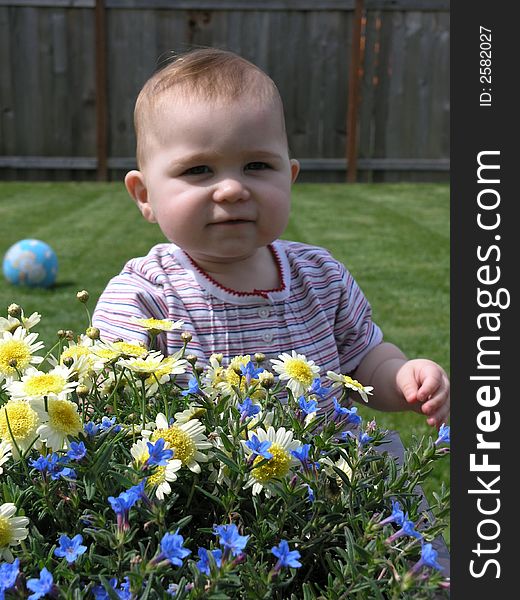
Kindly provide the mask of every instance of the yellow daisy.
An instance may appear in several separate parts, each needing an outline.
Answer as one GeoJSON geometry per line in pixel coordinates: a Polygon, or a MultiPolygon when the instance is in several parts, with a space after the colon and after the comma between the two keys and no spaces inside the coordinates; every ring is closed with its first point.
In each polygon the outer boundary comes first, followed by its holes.
{"type": "Polygon", "coordinates": [[[47,403],[47,412],[45,422],[39,426],[37,430],[40,440],[54,451],[69,447],[68,436],[76,436],[82,429],[82,421],[76,404],[66,399],[49,399],[47,403]]]}
{"type": "Polygon", "coordinates": [[[153,335],[156,335],[161,332],[167,332],[179,329],[184,325],[184,321],[180,320],[176,321],[173,321],[165,319],[143,318],[132,317],[131,320],[132,322],[141,326],[148,331],[153,335]]]}
{"type": "Polygon", "coordinates": [[[332,371],[327,371],[327,376],[330,380],[334,382],[333,387],[337,387],[342,386],[346,388],[357,392],[365,402],[368,402],[368,395],[372,394],[373,387],[369,386],[364,386],[358,381],[346,375],[338,374],[332,371]]]}
{"type": "Polygon", "coordinates": [[[28,518],[24,516],[18,517],[14,516],[17,510],[15,504],[11,503],[5,503],[0,506],[0,558],[9,562],[14,560],[13,556],[10,550],[10,546],[18,545],[23,540],[27,538],[28,534],[27,526],[29,522],[28,518]]]}
{"type": "Polygon", "coordinates": [[[185,373],[188,362],[185,360],[177,357],[177,355],[173,356],[165,357],[159,352],[152,352],[145,357],[122,359],[118,361],[118,365],[131,371],[138,376],[142,375],[146,376],[147,393],[152,394],[156,392],[159,384],[165,383],[169,380],[171,375],[175,375],[185,373]]]}
{"type": "Polygon", "coordinates": [[[72,369],[62,366],[57,366],[49,372],[41,372],[33,367],[29,367],[20,381],[13,381],[6,386],[7,391],[12,399],[24,399],[28,400],[44,398],[45,397],[49,398],[62,399],[67,398],[77,385],[77,382],[69,381],[72,374],[72,369]]]}
{"type": "Polygon", "coordinates": [[[206,450],[212,447],[212,443],[207,440],[204,427],[200,421],[196,419],[192,419],[185,423],[179,423],[175,422],[170,426],[164,414],[159,413],[156,418],[156,428],[151,435],[151,440],[155,441],[160,438],[162,438],[169,443],[169,447],[174,450],[174,456],[193,472],[200,473],[201,469],[199,462],[208,462],[208,456],[199,450],[206,450]]]}
{"type": "MultiPolygon", "coordinates": [[[[257,456],[254,458],[253,465],[265,462],[262,466],[255,467],[251,470],[249,479],[243,488],[248,488],[252,486],[252,491],[253,495],[257,495],[263,490],[267,496],[272,495],[268,485],[274,481],[282,479],[289,474],[291,468],[301,463],[291,454],[291,450],[295,450],[301,445],[300,441],[293,439],[293,432],[282,427],[276,430],[271,426],[266,430],[261,428],[248,432],[248,437],[251,441],[255,435],[261,443],[267,441],[271,443],[267,451],[273,456],[266,462],[262,456],[257,456]]],[[[246,455],[250,456],[254,453],[246,444],[246,442],[242,442],[246,455]]]]}
{"type": "Polygon", "coordinates": [[[0,408],[0,439],[10,444],[14,455],[18,456],[18,448],[23,454],[34,444],[38,440],[37,430],[41,423],[43,414],[33,403],[23,400],[10,400],[0,408]]]}
{"type": "Polygon", "coordinates": [[[0,337],[0,383],[5,379],[18,379],[18,372],[23,373],[32,364],[39,364],[43,361],[43,357],[34,356],[34,353],[43,348],[44,344],[40,341],[37,341],[38,333],[28,333],[25,329],[18,327],[14,332],[4,331],[0,337]]]}
{"type": "Polygon", "coordinates": [[[280,354],[277,359],[272,359],[271,362],[276,373],[278,373],[280,381],[287,381],[287,386],[292,392],[296,399],[307,391],[307,389],[311,386],[313,381],[319,374],[320,368],[311,360],[307,360],[305,355],[296,353],[293,349],[292,354],[284,353],[280,354]]]}

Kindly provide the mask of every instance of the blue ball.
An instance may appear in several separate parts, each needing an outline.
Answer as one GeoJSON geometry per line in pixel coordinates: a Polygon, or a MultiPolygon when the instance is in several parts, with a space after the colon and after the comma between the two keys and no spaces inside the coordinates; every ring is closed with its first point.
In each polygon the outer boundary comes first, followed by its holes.
{"type": "Polygon", "coordinates": [[[4,256],[3,263],[3,272],[5,277],[11,284],[24,286],[48,288],[54,285],[57,276],[58,266],[58,261],[56,253],[49,245],[42,241],[35,239],[25,239],[16,243],[9,248],[4,256]]]}

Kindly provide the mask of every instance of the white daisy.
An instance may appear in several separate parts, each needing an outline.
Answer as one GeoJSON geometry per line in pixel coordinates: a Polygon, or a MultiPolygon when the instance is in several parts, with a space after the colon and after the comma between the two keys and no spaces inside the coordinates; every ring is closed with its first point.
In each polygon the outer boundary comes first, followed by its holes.
{"type": "Polygon", "coordinates": [[[48,399],[46,417],[43,424],[38,427],[37,432],[41,441],[43,442],[54,451],[69,447],[68,436],[76,436],[83,428],[81,417],[78,411],[78,406],[74,403],[65,399],[48,399]]]}
{"type": "Polygon", "coordinates": [[[331,475],[336,478],[336,481],[339,487],[342,487],[343,481],[339,475],[334,471],[333,467],[335,467],[341,471],[346,474],[349,480],[352,478],[352,469],[351,467],[344,457],[340,457],[338,460],[334,461],[328,457],[321,459],[320,462],[325,468],[327,472],[331,475]]]}
{"type": "Polygon", "coordinates": [[[0,506],[0,558],[9,562],[13,562],[13,556],[10,550],[10,546],[18,545],[23,540],[27,538],[28,534],[27,526],[29,522],[28,518],[24,516],[18,517],[14,516],[17,509],[14,503],[5,503],[0,506]]]}
{"type": "Polygon", "coordinates": [[[25,317],[22,308],[19,318],[10,315],[6,318],[0,316],[0,333],[5,331],[14,332],[18,327],[22,326],[25,330],[29,330],[40,322],[41,318],[40,314],[36,312],[32,313],[29,317],[25,317]]]}
{"type": "Polygon", "coordinates": [[[342,386],[346,388],[357,392],[365,402],[368,402],[368,395],[372,394],[373,386],[364,386],[358,381],[346,375],[338,374],[332,371],[328,371],[327,376],[330,380],[334,382],[333,387],[337,387],[342,386]]]}
{"type": "Polygon", "coordinates": [[[320,367],[315,364],[313,360],[307,360],[306,356],[297,353],[293,350],[291,354],[283,353],[278,356],[278,360],[273,358],[271,361],[273,368],[279,375],[280,381],[288,381],[287,386],[292,392],[295,398],[301,396],[311,385],[313,381],[319,374],[320,367]]]}
{"type": "Polygon", "coordinates": [[[182,411],[175,413],[174,416],[175,422],[178,424],[186,423],[192,419],[197,419],[202,416],[206,413],[206,409],[194,403],[190,403],[186,409],[182,411]]]}
{"type": "Polygon", "coordinates": [[[173,425],[169,425],[164,414],[159,413],[156,418],[156,429],[151,435],[151,440],[155,441],[160,438],[162,438],[169,443],[169,447],[174,450],[174,457],[178,459],[193,472],[200,473],[201,469],[199,462],[208,462],[208,456],[200,451],[209,449],[213,446],[207,439],[204,426],[196,419],[192,419],[185,423],[180,423],[174,422],[173,425]]]}
{"type": "MultiPolygon", "coordinates": [[[[97,359],[96,355],[93,353],[94,341],[86,335],[80,335],[77,342],[70,341],[67,347],[62,349],[60,357],[59,364],[63,365],[67,364],[72,358],[72,364],[70,367],[73,373],[77,374],[78,380],[82,383],[86,380],[91,377],[94,370],[97,359]]],[[[53,356],[49,359],[54,363],[53,356]]]]}
{"type": "Polygon", "coordinates": [[[0,474],[4,473],[3,472],[3,466],[9,459],[12,455],[11,445],[9,442],[2,440],[0,443],[0,474]]]}
{"type": "Polygon", "coordinates": [[[12,399],[24,399],[29,400],[47,397],[47,398],[66,399],[79,383],[70,380],[72,373],[72,369],[64,366],[57,366],[48,372],[42,372],[33,367],[29,367],[20,381],[13,381],[6,386],[7,391],[12,399]]]}
{"type": "Polygon", "coordinates": [[[184,320],[173,321],[166,319],[142,318],[132,317],[131,320],[134,323],[139,325],[148,331],[153,335],[156,335],[161,332],[167,332],[179,329],[184,325],[184,320]]]}
{"type": "Polygon", "coordinates": [[[157,391],[159,384],[164,384],[170,380],[170,376],[185,373],[188,363],[186,360],[180,358],[176,355],[165,357],[159,352],[152,352],[145,357],[141,357],[124,359],[119,360],[117,364],[122,367],[130,370],[138,376],[146,376],[145,380],[147,388],[147,394],[151,395],[157,391]]]}
{"type": "MultiPolygon", "coordinates": [[[[177,472],[182,468],[182,461],[178,459],[174,458],[167,462],[166,466],[156,466],[152,475],[148,476],[146,482],[146,487],[151,488],[155,488],[155,495],[159,500],[163,500],[165,495],[171,494],[171,487],[169,482],[177,481],[177,472]]],[[[140,467],[149,459],[148,440],[144,439],[140,439],[133,444],[130,450],[137,467],[140,467]]],[[[169,447],[168,442],[165,442],[165,448],[169,447]]]]}
{"type": "MultiPolygon", "coordinates": [[[[270,441],[271,443],[267,450],[272,456],[266,463],[264,457],[258,455],[254,460],[253,465],[263,462],[266,464],[252,469],[250,473],[250,477],[243,488],[252,487],[252,491],[253,495],[257,495],[263,490],[267,496],[271,495],[269,488],[269,484],[274,481],[282,479],[287,476],[293,466],[300,464],[298,460],[291,454],[291,450],[295,450],[301,445],[300,441],[293,439],[293,432],[282,427],[276,430],[271,425],[266,431],[261,428],[248,432],[248,438],[252,441],[254,434],[260,442],[270,441]]],[[[246,455],[250,456],[254,453],[246,444],[246,442],[242,442],[246,455]]]]}
{"type": "Polygon", "coordinates": [[[18,378],[18,372],[23,373],[32,364],[39,364],[43,361],[43,357],[38,356],[34,356],[34,353],[43,348],[44,344],[40,341],[37,341],[38,333],[28,333],[25,329],[18,327],[14,332],[4,331],[0,337],[0,383],[5,379],[9,380],[18,378]]]}

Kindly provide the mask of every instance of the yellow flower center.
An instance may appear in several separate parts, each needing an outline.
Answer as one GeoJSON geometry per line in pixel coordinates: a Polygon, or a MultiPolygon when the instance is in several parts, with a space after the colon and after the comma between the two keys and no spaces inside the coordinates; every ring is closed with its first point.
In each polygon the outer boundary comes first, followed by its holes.
{"type": "Polygon", "coordinates": [[[165,478],[164,476],[166,468],[166,466],[158,466],[155,471],[153,475],[147,477],[147,484],[151,487],[156,486],[164,482],[165,478]]]}
{"type": "Polygon", "coordinates": [[[14,375],[17,369],[21,371],[25,370],[29,364],[31,359],[31,353],[29,347],[25,342],[18,340],[10,340],[0,345],[0,372],[1,372],[7,375],[14,375]]]}
{"type": "Polygon", "coordinates": [[[51,428],[67,435],[76,435],[82,428],[81,419],[76,406],[73,402],[66,400],[61,400],[51,399],[48,403],[49,424],[51,428]]]}
{"type": "Polygon", "coordinates": [[[195,455],[196,449],[195,443],[189,435],[177,426],[173,426],[166,429],[157,430],[152,436],[152,440],[155,441],[160,438],[162,438],[170,444],[170,448],[174,451],[174,458],[180,460],[184,464],[189,464],[195,455]]]}
{"type": "MultiPolygon", "coordinates": [[[[262,466],[254,468],[251,473],[253,477],[261,483],[265,483],[272,479],[283,477],[288,473],[291,461],[291,458],[287,451],[281,446],[275,443],[269,447],[268,452],[272,454],[272,458],[262,466]]],[[[262,456],[255,457],[254,464],[257,464],[265,460],[262,456]]]]}
{"type": "Polygon", "coordinates": [[[17,441],[22,441],[35,437],[35,432],[38,425],[38,415],[27,402],[20,400],[10,400],[0,411],[0,439],[11,439],[11,430],[13,438],[17,441]]]}
{"type": "Polygon", "coordinates": [[[285,363],[285,370],[289,377],[307,386],[312,384],[314,377],[314,373],[308,363],[301,359],[297,358],[290,358],[285,363]]]}
{"type": "Polygon", "coordinates": [[[63,364],[65,358],[71,358],[75,359],[80,356],[89,355],[90,351],[88,347],[82,346],[72,346],[63,350],[60,359],[60,363],[63,364]]]}
{"type": "Polygon", "coordinates": [[[121,354],[133,357],[142,357],[146,355],[148,351],[145,347],[137,344],[132,344],[128,342],[115,342],[113,345],[115,349],[121,353],[121,354]]]}
{"type": "Polygon", "coordinates": [[[141,325],[147,329],[153,330],[153,331],[157,332],[161,331],[166,330],[168,331],[172,329],[173,323],[167,320],[162,320],[151,318],[147,319],[140,319],[139,321],[141,325]]]}
{"type": "Polygon", "coordinates": [[[344,375],[344,380],[346,384],[352,385],[362,390],[364,389],[364,387],[360,382],[356,380],[351,378],[350,376],[344,375]]]}
{"type": "Polygon", "coordinates": [[[25,384],[25,391],[28,396],[45,396],[53,393],[56,394],[60,393],[63,389],[66,383],[66,379],[59,375],[46,373],[48,374],[42,374],[36,375],[27,380],[25,384]]]}
{"type": "Polygon", "coordinates": [[[13,540],[12,529],[9,521],[6,517],[0,516],[0,548],[7,547],[13,540]]]}

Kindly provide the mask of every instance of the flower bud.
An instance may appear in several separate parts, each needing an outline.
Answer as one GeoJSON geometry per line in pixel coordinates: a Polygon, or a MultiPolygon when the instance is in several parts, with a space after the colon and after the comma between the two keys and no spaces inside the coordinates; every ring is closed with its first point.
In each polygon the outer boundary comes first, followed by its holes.
{"type": "Polygon", "coordinates": [[[193,366],[195,365],[198,359],[196,355],[190,354],[185,357],[188,362],[193,366]]]}
{"type": "Polygon", "coordinates": [[[71,330],[66,330],[65,332],[65,336],[67,340],[71,340],[70,341],[74,339],[74,332],[71,330]]]}
{"type": "Polygon", "coordinates": [[[86,303],[89,299],[89,294],[86,290],[82,290],[82,291],[77,292],[76,296],[78,300],[82,303],[86,303]]]}
{"type": "Polygon", "coordinates": [[[61,329],[57,331],[57,337],[61,339],[62,339],[66,337],[66,332],[62,329],[61,329]]]}
{"type": "Polygon", "coordinates": [[[14,318],[20,318],[22,313],[22,309],[21,308],[18,304],[14,303],[10,304],[7,310],[8,315],[14,318]]]}
{"type": "Polygon", "coordinates": [[[90,339],[94,340],[98,340],[100,337],[100,331],[98,328],[94,327],[88,327],[86,330],[86,334],[90,339]]]}
{"type": "Polygon", "coordinates": [[[18,360],[15,358],[13,358],[9,360],[9,363],[8,363],[11,368],[16,368],[18,364],[18,360]]]}
{"type": "Polygon", "coordinates": [[[76,392],[79,398],[85,398],[87,397],[89,393],[89,389],[87,386],[83,385],[78,385],[76,388],[76,392]]]}
{"type": "Polygon", "coordinates": [[[266,389],[269,389],[273,387],[275,383],[275,379],[273,374],[272,373],[267,371],[264,371],[259,374],[259,381],[261,386],[266,389]]]}
{"type": "Polygon", "coordinates": [[[74,364],[74,360],[73,357],[69,356],[66,356],[62,361],[62,362],[65,366],[70,368],[74,364]]]}
{"type": "Polygon", "coordinates": [[[265,354],[261,353],[255,353],[254,356],[254,361],[258,364],[259,364],[263,363],[266,359],[266,358],[265,354]]]}
{"type": "Polygon", "coordinates": [[[189,343],[192,339],[192,335],[189,332],[185,331],[180,334],[181,339],[185,344],[189,343]]]}
{"type": "Polygon", "coordinates": [[[194,367],[194,371],[199,375],[201,375],[202,374],[204,370],[203,367],[194,367]]]}

